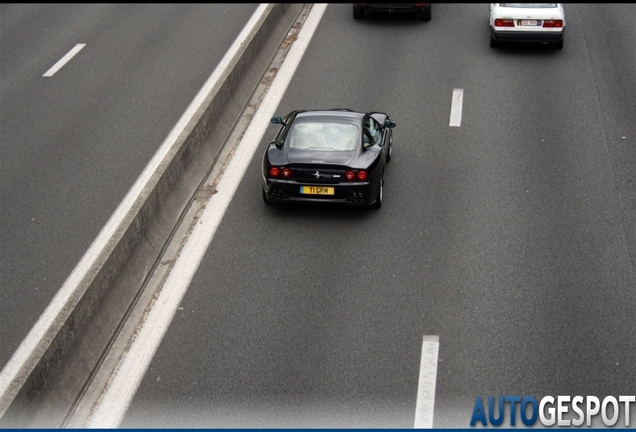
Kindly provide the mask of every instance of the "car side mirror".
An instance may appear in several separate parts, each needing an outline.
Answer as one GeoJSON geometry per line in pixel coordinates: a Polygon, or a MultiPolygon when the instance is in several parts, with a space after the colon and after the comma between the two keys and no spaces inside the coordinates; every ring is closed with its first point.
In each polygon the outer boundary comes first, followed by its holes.
{"type": "Polygon", "coordinates": [[[274,124],[282,124],[284,126],[286,125],[283,121],[281,117],[275,117],[271,119],[271,123],[274,124]]]}
{"type": "Polygon", "coordinates": [[[396,125],[396,123],[391,120],[388,117],[385,121],[385,127],[390,128],[394,128],[396,125]]]}

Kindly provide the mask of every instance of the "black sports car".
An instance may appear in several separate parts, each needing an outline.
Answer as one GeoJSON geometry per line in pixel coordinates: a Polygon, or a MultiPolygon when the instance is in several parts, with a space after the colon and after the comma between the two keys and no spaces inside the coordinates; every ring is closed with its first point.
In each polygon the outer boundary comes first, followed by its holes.
{"type": "Polygon", "coordinates": [[[392,129],[396,125],[387,114],[379,112],[363,113],[345,109],[327,110],[296,110],[283,117],[274,117],[270,122],[282,125],[273,142],[268,145],[262,160],[263,198],[266,203],[294,202],[339,203],[355,206],[366,206],[381,207],[383,196],[383,176],[386,163],[390,161],[392,149],[392,129]]]}

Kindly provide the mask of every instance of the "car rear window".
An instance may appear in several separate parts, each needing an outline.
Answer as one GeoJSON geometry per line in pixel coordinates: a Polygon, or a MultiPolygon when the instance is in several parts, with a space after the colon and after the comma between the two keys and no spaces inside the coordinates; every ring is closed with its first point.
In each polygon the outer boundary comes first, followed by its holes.
{"type": "Polygon", "coordinates": [[[301,122],[293,125],[291,132],[288,136],[289,146],[290,149],[333,151],[350,151],[354,150],[359,139],[359,129],[356,125],[333,122],[301,122]]]}

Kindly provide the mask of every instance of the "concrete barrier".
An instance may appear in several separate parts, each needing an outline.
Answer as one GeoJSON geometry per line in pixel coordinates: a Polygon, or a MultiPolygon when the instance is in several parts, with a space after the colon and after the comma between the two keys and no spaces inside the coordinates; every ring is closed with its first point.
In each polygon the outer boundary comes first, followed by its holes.
{"type": "Polygon", "coordinates": [[[247,39],[161,162],[106,246],[94,259],[88,271],[38,343],[14,374],[0,387],[6,389],[0,396],[0,427],[59,427],[103,353],[147,279],[153,272],[168,240],[201,183],[205,179],[256,87],[266,72],[271,61],[303,10],[303,4],[270,4],[255,24],[247,39]]]}

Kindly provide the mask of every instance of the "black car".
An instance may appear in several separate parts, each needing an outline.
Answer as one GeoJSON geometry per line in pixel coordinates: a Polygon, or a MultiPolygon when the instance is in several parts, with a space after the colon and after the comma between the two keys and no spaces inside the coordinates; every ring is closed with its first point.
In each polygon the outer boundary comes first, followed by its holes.
{"type": "Polygon", "coordinates": [[[353,15],[354,19],[363,19],[366,11],[374,12],[393,13],[417,13],[420,19],[426,21],[431,21],[431,3],[414,3],[410,4],[392,3],[353,3],[353,15]]]}
{"type": "Polygon", "coordinates": [[[392,129],[396,125],[387,114],[379,112],[363,113],[345,109],[327,110],[296,110],[283,117],[274,117],[270,122],[282,125],[273,142],[268,145],[262,161],[263,198],[266,203],[299,202],[330,203],[340,203],[353,206],[366,206],[381,207],[383,198],[383,176],[386,163],[390,161],[392,150],[392,129]]]}

